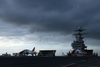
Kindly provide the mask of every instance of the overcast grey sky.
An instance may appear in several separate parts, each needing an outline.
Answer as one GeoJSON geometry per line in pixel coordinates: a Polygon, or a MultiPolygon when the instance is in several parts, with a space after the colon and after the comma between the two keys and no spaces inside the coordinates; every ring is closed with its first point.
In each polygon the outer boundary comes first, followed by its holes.
{"type": "MultiPolygon", "coordinates": [[[[71,36],[73,32],[73,30],[81,26],[86,29],[87,29],[86,32],[90,33],[86,35],[86,42],[84,42],[88,45],[95,46],[95,47],[100,46],[99,44],[100,38],[100,29],[99,31],[100,25],[100,0],[0,0],[0,35],[1,37],[5,37],[9,40],[6,41],[12,40],[13,42],[20,40],[20,42],[27,42],[27,41],[36,45],[38,43],[34,43],[31,41],[39,41],[37,42],[46,45],[51,45],[51,42],[55,43],[55,45],[62,44],[62,46],[66,44],[71,44],[73,40],[73,36],[71,36]],[[16,41],[13,41],[14,40],[16,41]],[[45,43],[46,42],[48,43],[45,43]]],[[[72,46],[68,47],[71,48],[71,47],[72,46]]],[[[67,45],[66,46],[67,48],[67,45]]]]}

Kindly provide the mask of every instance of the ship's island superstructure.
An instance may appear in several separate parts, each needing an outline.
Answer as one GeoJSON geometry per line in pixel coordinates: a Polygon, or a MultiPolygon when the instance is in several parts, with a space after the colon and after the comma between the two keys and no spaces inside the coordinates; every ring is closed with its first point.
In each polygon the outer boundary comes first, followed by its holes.
{"type": "Polygon", "coordinates": [[[81,36],[87,33],[82,33],[82,31],[86,30],[81,27],[80,27],[74,31],[78,32],[72,35],[75,35],[76,39],[77,40],[73,41],[72,45],[71,43],[73,49],[75,50],[80,48],[81,46],[81,50],[85,50],[83,49],[87,48],[87,46],[85,46],[83,39],[84,37],[81,36]]]}
{"type": "Polygon", "coordinates": [[[80,55],[84,56],[88,55],[92,55],[93,50],[89,50],[85,49],[88,47],[86,46],[85,45],[83,39],[85,37],[81,36],[88,33],[83,33],[84,30],[86,30],[81,27],[80,27],[74,31],[78,32],[74,34],[72,34],[76,37],[76,41],[75,39],[71,45],[73,49],[72,54],[75,55],[80,55]]]}

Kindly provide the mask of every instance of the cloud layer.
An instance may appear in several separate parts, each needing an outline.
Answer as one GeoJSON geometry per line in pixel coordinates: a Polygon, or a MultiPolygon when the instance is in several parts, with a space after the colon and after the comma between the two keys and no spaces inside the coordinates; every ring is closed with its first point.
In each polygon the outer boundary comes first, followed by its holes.
{"type": "Polygon", "coordinates": [[[0,19],[5,22],[19,27],[27,25],[30,33],[37,32],[46,32],[46,33],[50,32],[61,33],[63,35],[73,34],[72,33],[72,31],[77,28],[77,27],[82,26],[87,29],[87,32],[90,33],[86,36],[89,38],[100,39],[100,35],[99,37],[100,31],[99,32],[100,24],[100,7],[99,0],[93,1],[95,0],[70,0],[72,1],[66,0],[48,0],[50,1],[44,0],[13,0],[0,0],[0,19]]]}

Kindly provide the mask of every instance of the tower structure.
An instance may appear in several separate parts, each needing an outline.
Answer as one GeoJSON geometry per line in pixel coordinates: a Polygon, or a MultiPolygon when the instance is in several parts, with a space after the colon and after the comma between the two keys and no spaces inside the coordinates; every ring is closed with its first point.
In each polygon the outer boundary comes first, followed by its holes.
{"type": "Polygon", "coordinates": [[[76,39],[77,40],[73,41],[73,43],[71,45],[74,50],[80,49],[84,51],[86,47],[87,48],[87,46],[85,46],[83,39],[85,37],[81,36],[87,33],[83,33],[84,30],[86,30],[81,27],[80,27],[74,31],[78,32],[72,35],[75,35],[76,39]]]}

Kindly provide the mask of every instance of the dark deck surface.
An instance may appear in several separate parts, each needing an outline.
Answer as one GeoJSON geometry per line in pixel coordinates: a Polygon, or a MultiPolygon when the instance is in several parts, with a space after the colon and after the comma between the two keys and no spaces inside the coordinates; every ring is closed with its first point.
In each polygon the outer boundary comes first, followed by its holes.
{"type": "Polygon", "coordinates": [[[100,57],[94,57],[92,58],[91,58],[88,60],[84,62],[75,64],[75,65],[69,67],[100,67],[100,57]]]}
{"type": "Polygon", "coordinates": [[[77,61],[87,59],[91,57],[0,57],[0,67],[60,67],[66,64],[69,64],[77,61]]]}

